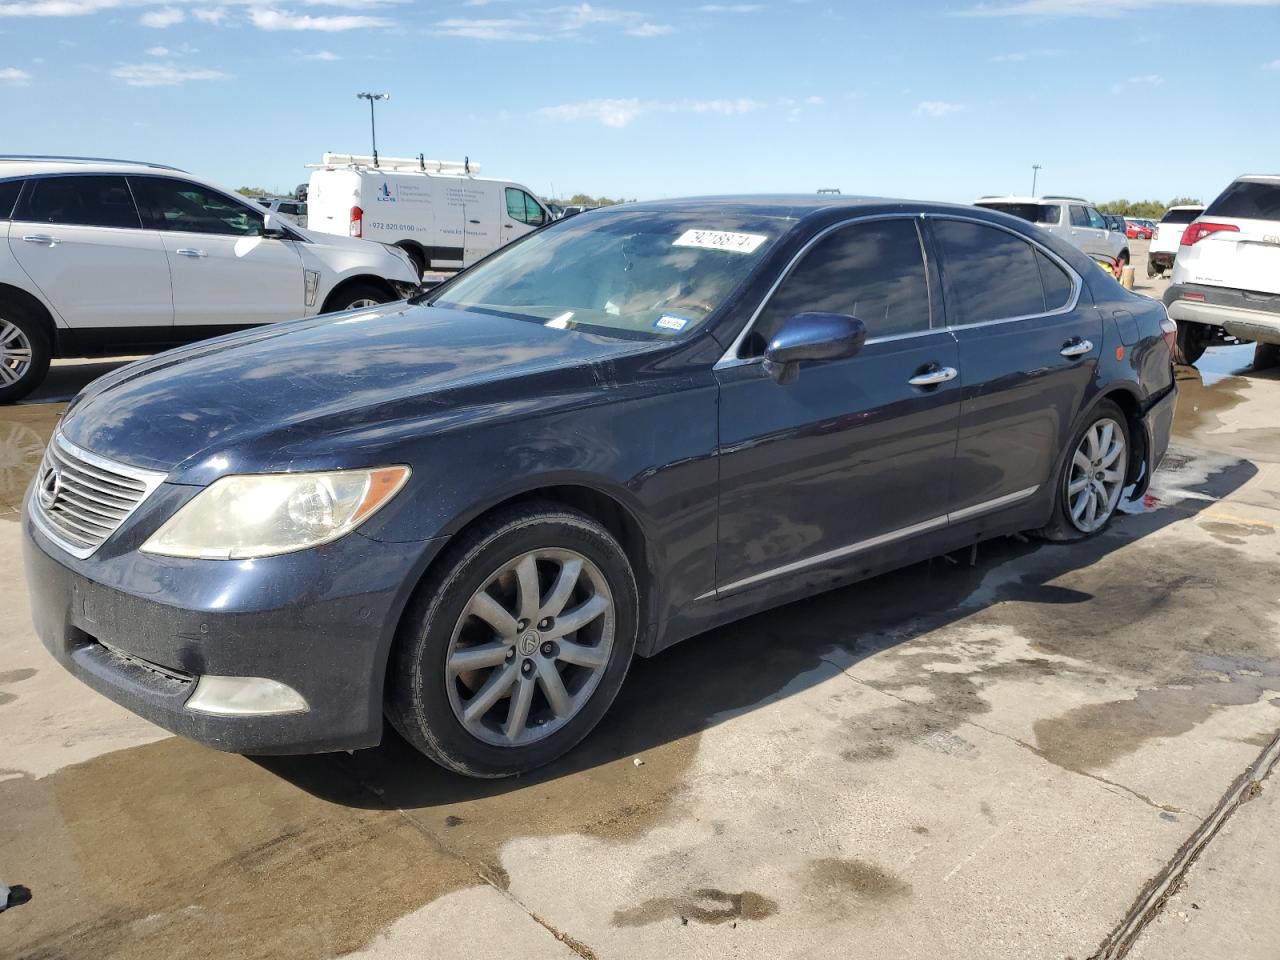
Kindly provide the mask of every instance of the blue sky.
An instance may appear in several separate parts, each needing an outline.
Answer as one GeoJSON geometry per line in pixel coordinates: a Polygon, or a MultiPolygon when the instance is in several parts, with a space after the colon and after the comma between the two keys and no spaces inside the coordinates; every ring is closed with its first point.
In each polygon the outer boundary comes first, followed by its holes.
{"type": "Polygon", "coordinates": [[[1040,191],[1076,193],[1097,199],[1213,195],[1240,172],[1280,172],[1280,0],[985,0],[900,4],[782,0],[674,4],[657,0],[608,0],[579,4],[527,0],[0,0],[0,150],[121,156],[173,163],[231,186],[293,187],[325,150],[367,152],[368,106],[354,97],[361,90],[388,91],[393,99],[378,107],[380,152],[479,161],[485,174],[520,180],[540,194],[577,192],[645,198],[708,193],[816,190],[968,201],[980,194],[1029,191],[1032,163],[1041,163],[1040,191]]]}

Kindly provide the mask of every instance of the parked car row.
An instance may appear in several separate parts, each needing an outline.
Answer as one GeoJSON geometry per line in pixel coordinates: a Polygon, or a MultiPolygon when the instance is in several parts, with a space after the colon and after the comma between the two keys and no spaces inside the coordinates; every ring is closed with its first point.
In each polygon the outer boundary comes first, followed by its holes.
{"type": "Polygon", "coordinates": [[[1032,223],[1078,248],[1095,259],[1105,259],[1117,278],[1132,258],[1121,218],[1111,219],[1099,212],[1094,204],[1081,198],[1056,196],[1028,197],[1007,196],[1001,197],[987,196],[976,201],[976,206],[1007,213],[1032,223]]]}
{"type": "Polygon", "coordinates": [[[148,352],[257,325],[368,306],[404,298],[418,291],[419,274],[409,255],[399,248],[317,233],[288,222],[247,199],[180,170],[153,164],[85,159],[0,157],[0,403],[20,399],[42,382],[52,358],[148,352]]]}

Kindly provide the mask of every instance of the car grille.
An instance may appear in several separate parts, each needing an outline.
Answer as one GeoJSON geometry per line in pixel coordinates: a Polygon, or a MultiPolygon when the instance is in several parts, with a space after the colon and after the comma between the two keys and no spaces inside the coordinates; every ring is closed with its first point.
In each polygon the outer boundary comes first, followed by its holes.
{"type": "Polygon", "coordinates": [[[33,514],[44,521],[40,526],[75,557],[87,557],[112,535],[143,501],[163,480],[163,475],[119,464],[79,449],[56,435],[45,452],[32,493],[33,514]]]}

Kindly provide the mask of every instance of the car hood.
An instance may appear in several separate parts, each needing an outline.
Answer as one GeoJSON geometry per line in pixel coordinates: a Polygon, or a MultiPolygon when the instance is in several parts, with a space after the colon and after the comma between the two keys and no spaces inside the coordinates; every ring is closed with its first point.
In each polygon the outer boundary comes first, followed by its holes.
{"type": "Polygon", "coordinates": [[[92,453],[146,469],[166,472],[171,482],[202,483],[239,470],[306,470],[347,460],[337,448],[359,444],[371,453],[399,430],[429,431],[457,419],[459,410],[479,405],[511,413],[609,381],[613,376],[611,360],[654,349],[655,342],[618,340],[504,317],[401,303],[378,308],[279,324],[196,344],[123,367],[90,385],[71,405],[59,429],[65,439],[92,453]]]}

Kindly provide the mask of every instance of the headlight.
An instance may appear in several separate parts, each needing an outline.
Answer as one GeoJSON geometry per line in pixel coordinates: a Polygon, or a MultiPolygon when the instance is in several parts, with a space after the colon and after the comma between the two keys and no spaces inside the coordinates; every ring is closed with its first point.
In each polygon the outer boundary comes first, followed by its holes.
{"type": "Polygon", "coordinates": [[[185,505],[140,548],[144,552],[169,556],[212,559],[247,559],[289,553],[331,542],[350,532],[398,493],[411,474],[408,465],[383,468],[312,473],[244,475],[221,477],[185,505]]]}

